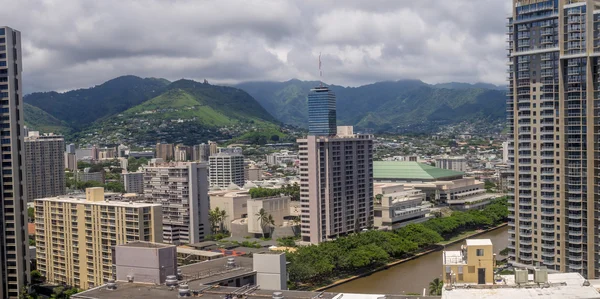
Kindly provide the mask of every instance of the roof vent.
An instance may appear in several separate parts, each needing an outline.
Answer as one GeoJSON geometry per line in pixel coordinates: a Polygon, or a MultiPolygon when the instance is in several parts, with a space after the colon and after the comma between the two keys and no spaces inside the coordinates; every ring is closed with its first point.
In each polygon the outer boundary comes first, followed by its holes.
{"type": "Polygon", "coordinates": [[[177,279],[181,280],[183,276],[182,271],[179,267],[177,270],[177,279]]]}
{"type": "Polygon", "coordinates": [[[231,257],[230,256],[227,260],[226,267],[229,268],[234,268],[236,267],[235,258],[231,257]]]}
{"type": "Polygon", "coordinates": [[[590,280],[585,279],[587,280],[584,280],[583,285],[584,286],[590,286],[591,285],[589,281],[590,280]]]}
{"type": "Polygon", "coordinates": [[[110,290],[115,290],[117,289],[117,285],[114,279],[108,279],[107,284],[107,289],[110,290]]]}
{"type": "Polygon", "coordinates": [[[177,276],[173,275],[168,275],[166,278],[165,282],[166,286],[172,287],[177,285],[178,283],[177,276]]]}
{"type": "Polygon", "coordinates": [[[135,282],[134,281],[134,276],[132,275],[127,275],[127,281],[131,283],[135,282]]]}
{"type": "Polygon", "coordinates": [[[543,284],[547,282],[548,282],[548,273],[546,268],[540,268],[534,270],[534,282],[536,283],[543,284]]]}
{"type": "Polygon", "coordinates": [[[286,297],[284,297],[282,292],[274,292],[272,296],[272,299],[283,299],[286,297]]]}
{"type": "Polygon", "coordinates": [[[190,297],[191,295],[189,288],[187,284],[183,284],[179,286],[178,292],[179,297],[190,297]]]}

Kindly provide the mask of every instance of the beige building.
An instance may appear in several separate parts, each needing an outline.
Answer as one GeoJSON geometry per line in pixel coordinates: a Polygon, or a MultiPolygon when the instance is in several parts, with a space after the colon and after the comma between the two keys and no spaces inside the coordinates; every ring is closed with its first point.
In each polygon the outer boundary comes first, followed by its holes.
{"type": "Polygon", "coordinates": [[[163,238],[164,242],[176,244],[188,244],[202,241],[210,232],[210,224],[208,220],[209,205],[208,190],[207,167],[205,163],[185,162],[174,162],[166,163],[152,162],[143,168],[143,176],[144,195],[147,200],[161,204],[163,208],[163,238]]]}
{"type": "MultiPolygon", "coordinates": [[[[371,227],[373,223],[373,165],[372,156],[373,136],[356,134],[338,134],[334,136],[321,136],[309,135],[306,139],[298,139],[300,166],[300,195],[302,208],[301,213],[301,235],[303,241],[315,244],[342,235],[371,227]]],[[[339,128],[339,132],[353,133],[351,129],[339,128]]]]}
{"type": "Polygon", "coordinates": [[[224,227],[227,231],[231,231],[231,221],[236,219],[245,218],[248,214],[248,208],[247,203],[250,198],[250,196],[247,190],[243,191],[233,191],[228,190],[224,191],[212,191],[209,193],[210,203],[210,209],[213,210],[217,208],[226,212],[226,218],[223,223],[224,227]]]}
{"type": "Polygon", "coordinates": [[[413,223],[420,223],[430,218],[429,214],[432,204],[425,201],[425,194],[420,190],[405,186],[401,184],[385,183],[376,183],[373,188],[375,196],[374,209],[374,224],[375,228],[384,229],[397,229],[403,226],[413,223]]]}
{"type": "MultiPolygon", "coordinates": [[[[249,199],[247,202],[248,226],[248,233],[261,234],[263,233],[263,228],[259,220],[257,215],[262,208],[268,214],[272,216],[276,227],[282,226],[284,223],[284,217],[290,216],[290,196],[275,196],[273,197],[259,198],[249,199]]],[[[265,232],[269,232],[265,225],[265,232]]]]}
{"type": "Polygon", "coordinates": [[[77,169],[77,158],[75,153],[69,153],[65,152],[64,155],[64,161],[65,169],[69,169],[71,172],[75,172],[77,169]]]}
{"type": "Polygon", "coordinates": [[[444,284],[463,284],[467,283],[480,284],[493,284],[495,260],[492,243],[490,239],[466,239],[466,245],[462,245],[460,251],[443,251],[442,257],[443,259],[443,280],[444,284]]]}
{"type": "Polygon", "coordinates": [[[213,155],[218,153],[218,145],[217,143],[212,141],[208,141],[209,151],[209,156],[213,155]]]}
{"type": "Polygon", "coordinates": [[[117,151],[115,148],[111,148],[105,147],[106,148],[99,149],[98,152],[98,159],[101,160],[108,160],[117,158],[117,151]]]}
{"type": "Polygon", "coordinates": [[[465,157],[459,156],[454,157],[448,156],[442,156],[444,157],[439,157],[435,159],[435,163],[438,168],[464,172],[468,170],[467,161],[465,157]]]}
{"type": "Polygon", "coordinates": [[[156,146],[156,153],[155,157],[161,159],[166,162],[169,161],[174,160],[174,145],[172,144],[157,143],[156,146]]]}
{"type": "Polygon", "coordinates": [[[36,131],[30,131],[24,142],[25,150],[25,168],[27,180],[26,185],[27,200],[30,201],[39,198],[59,196],[65,194],[66,189],[64,155],[65,144],[63,136],[50,134],[41,135],[36,131]]]}
{"type": "Polygon", "coordinates": [[[566,0],[554,1],[512,0],[512,15],[507,21],[508,87],[507,97],[509,188],[509,259],[517,266],[545,266],[550,270],[578,273],[589,279],[600,278],[600,218],[597,213],[600,202],[600,145],[599,134],[600,66],[600,3],[596,0],[566,0]]]}
{"type": "Polygon", "coordinates": [[[179,144],[175,146],[174,153],[174,160],[177,161],[183,161],[181,162],[189,161],[192,157],[192,147],[187,146],[180,144],[179,144]]]}
{"type": "Polygon", "coordinates": [[[134,241],[162,242],[162,215],[161,206],[156,204],[114,201],[106,201],[103,188],[88,188],[84,197],[65,196],[39,199],[35,199],[36,226],[37,268],[50,283],[62,283],[84,289],[92,288],[106,283],[113,275],[112,247],[134,241]]]}
{"type": "Polygon", "coordinates": [[[21,76],[22,70],[21,33],[8,27],[0,27],[0,38],[2,38],[0,52],[6,57],[0,58],[5,64],[0,67],[0,80],[3,87],[0,93],[0,120],[2,159],[2,191],[0,199],[2,202],[0,222],[2,226],[0,230],[0,267],[2,271],[0,275],[0,298],[18,298],[21,288],[29,283],[29,258],[27,224],[27,212],[25,188],[26,178],[24,160],[25,162],[24,143],[23,90],[21,76]]]}

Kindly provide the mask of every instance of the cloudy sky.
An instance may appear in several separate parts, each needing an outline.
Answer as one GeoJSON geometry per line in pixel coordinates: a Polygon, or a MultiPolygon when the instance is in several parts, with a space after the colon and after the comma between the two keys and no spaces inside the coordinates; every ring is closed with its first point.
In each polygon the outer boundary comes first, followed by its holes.
{"type": "Polygon", "coordinates": [[[318,79],[317,58],[321,51],[325,82],[341,85],[354,86],[379,81],[412,78],[434,83],[454,81],[505,84],[505,19],[510,10],[510,0],[289,0],[219,0],[215,1],[183,0],[1,0],[0,21],[22,32],[24,60],[24,83],[26,91],[66,90],[96,85],[120,75],[131,74],[144,77],[161,77],[173,80],[188,78],[226,84],[248,81],[276,80],[283,81],[293,78],[308,80],[318,79]]]}

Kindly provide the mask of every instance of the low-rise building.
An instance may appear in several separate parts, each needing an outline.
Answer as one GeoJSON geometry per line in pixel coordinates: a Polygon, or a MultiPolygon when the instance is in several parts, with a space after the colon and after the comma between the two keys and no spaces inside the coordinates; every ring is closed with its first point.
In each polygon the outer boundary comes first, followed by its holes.
{"type": "Polygon", "coordinates": [[[468,170],[466,158],[461,156],[453,157],[448,156],[444,156],[442,157],[438,157],[435,161],[436,167],[440,168],[445,169],[464,172],[468,170]]]}
{"type": "Polygon", "coordinates": [[[176,275],[177,267],[177,262],[176,257],[177,251],[175,245],[150,242],[137,241],[115,246],[114,255],[115,278],[119,281],[133,281],[139,283],[156,284],[156,285],[165,283],[166,278],[170,275],[176,275]]]}
{"type": "Polygon", "coordinates": [[[177,250],[177,264],[180,266],[187,265],[223,257],[224,256],[222,253],[211,251],[201,250],[192,248],[185,246],[178,246],[176,252],[177,250]]]}
{"type": "Polygon", "coordinates": [[[231,231],[231,222],[236,219],[247,218],[248,212],[247,201],[251,198],[247,190],[243,191],[236,191],[226,190],[224,191],[213,191],[209,192],[210,208],[212,211],[218,208],[225,211],[226,218],[223,222],[223,226],[227,231],[231,231]]]}
{"type": "Polygon", "coordinates": [[[374,209],[374,227],[382,229],[397,229],[403,226],[413,223],[419,223],[425,221],[430,218],[429,213],[430,213],[431,203],[425,201],[425,193],[418,189],[408,188],[401,184],[389,184],[382,183],[378,184],[374,184],[374,192],[375,196],[374,209]]]}
{"type": "Polygon", "coordinates": [[[294,163],[297,159],[298,161],[298,154],[295,153],[287,150],[280,150],[282,151],[266,155],[266,163],[269,165],[278,165],[283,164],[294,163]]]}
{"type": "Polygon", "coordinates": [[[462,283],[481,284],[492,284],[494,279],[494,273],[495,259],[493,251],[493,245],[490,239],[466,239],[466,245],[461,245],[461,250],[457,251],[443,251],[442,255],[443,273],[443,282],[446,284],[458,284],[462,283]]]}
{"type": "Polygon", "coordinates": [[[248,232],[256,234],[271,233],[269,229],[272,225],[268,223],[262,223],[258,216],[261,209],[273,218],[273,226],[278,227],[284,225],[285,218],[289,216],[290,210],[289,206],[290,198],[289,196],[274,196],[270,197],[249,199],[247,202],[248,226],[248,232]]]}

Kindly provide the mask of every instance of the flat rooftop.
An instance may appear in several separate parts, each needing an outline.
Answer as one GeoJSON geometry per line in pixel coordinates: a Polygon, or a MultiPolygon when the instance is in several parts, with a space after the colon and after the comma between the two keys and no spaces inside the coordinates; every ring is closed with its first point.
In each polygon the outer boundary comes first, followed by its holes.
{"type": "MultiPolygon", "coordinates": [[[[104,286],[99,287],[76,294],[71,296],[72,299],[112,299],[116,298],[131,299],[174,299],[178,298],[178,289],[172,290],[164,285],[152,285],[122,282],[117,282],[117,290],[109,290],[104,286]]],[[[439,299],[439,296],[411,296],[399,295],[365,294],[338,293],[322,292],[300,291],[277,291],[256,289],[249,291],[245,298],[248,299],[259,299],[272,298],[273,292],[281,292],[285,299],[310,299],[314,298],[325,299],[415,299],[439,299]]],[[[231,287],[209,286],[199,284],[192,282],[188,284],[192,296],[200,297],[204,299],[223,299],[227,295],[234,294],[238,288],[231,287]]]]}
{"type": "Polygon", "coordinates": [[[479,246],[492,245],[492,243],[490,239],[467,239],[466,241],[466,245],[469,246],[479,246]]]}
{"type": "Polygon", "coordinates": [[[177,248],[177,253],[189,254],[194,255],[209,257],[216,257],[223,256],[223,254],[221,253],[211,251],[201,250],[185,247],[180,246],[178,247],[177,248]]]}
{"type": "MultiPolygon", "coordinates": [[[[600,298],[600,293],[592,286],[583,286],[585,279],[579,273],[548,273],[548,280],[549,286],[545,287],[541,287],[532,283],[529,285],[517,287],[514,281],[514,275],[500,275],[506,281],[506,285],[503,284],[478,286],[479,285],[469,285],[469,288],[460,287],[450,290],[443,289],[442,295],[442,299],[503,299],[507,298],[530,299],[583,299],[600,298]]],[[[533,275],[529,274],[529,280],[533,281],[533,275]]]]}
{"type": "Polygon", "coordinates": [[[230,278],[248,275],[254,273],[253,266],[253,258],[245,257],[235,256],[237,257],[224,257],[183,266],[179,267],[185,280],[203,284],[211,284],[216,281],[220,281],[225,279],[230,278]],[[227,263],[229,258],[234,258],[236,268],[227,268],[227,263]]]}
{"type": "Polygon", "coordinates": [[[433,166],[418,162],[394,161],[375,161],[373,164],[373,179],[398,179],[410,181],[413,180],[423,180],[428,181],[444,179],[455,179],[458,177],[462,178],[465,173],[456,171],[438,168],[433,166]]]}
{"type": "MultiPolygon", "coordinates": [[[[125,201],[119,200],[108,200],[106,199],[102,201],[88,201],[85,197],[85,195],[81,196],[82,195],[63,195],[65,196],[52,197],[36,199],[33,201],[52,201],[66,203],[87,204],[91,205],[106,206],[131,207],[138,208],[158,206],[161,206],[161,204],[150,203],[138,202],[125,201]]],[[[105,196],[107,195],[105,192],[105,196]]]]}
{"type": "Polygon", "coordinates": [[[132,242],[124,244],[118,245],[116,246],[119,247],[126,247],[145,248],[153,248],[151,249],[162,248],[175,247],[175,245],[171,244],[157,243],[151,242],[135,241],[137,242],[132,242]]]}

